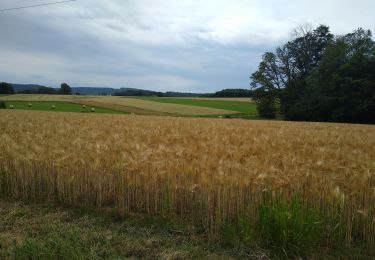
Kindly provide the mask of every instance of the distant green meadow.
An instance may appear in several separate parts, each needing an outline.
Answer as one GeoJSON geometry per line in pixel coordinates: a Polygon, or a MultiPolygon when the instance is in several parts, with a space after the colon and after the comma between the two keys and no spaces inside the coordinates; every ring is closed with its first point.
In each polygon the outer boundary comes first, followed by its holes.
{"type": "MultiPolygon", "coordinates": [[[[258,118],[257,113],[256,104],[251,101],[248,102],[232,100],[211,100],[187,98],[173,98],[151,97],[131,97],[133,98],[153,102],[181,105],[212,108],[233,111],[232,114],[225,115],[225,117],[254,118],[258,118]]],[[[91,113],[91,108],[95,108],[95,113],[125,114],[129,114],[129,113],[120,111],[113,109],[87,105],[83,108],[83,103],[75,103],[68,101],[9,101],[5,100],[6,108],[14,107],[12,109],[32,110],[49,111],[66,112],[91,113]]],[[[215,117],[219,115],[208,115],[206,116],[198,116],[201,117],[215,117]]]]}
{"type": "Polygon", "coordinates": [[[205,107],[228,110],[235,111],[242,114],[246,115],[253,116],[257,115],[256,104],[253,102],[231,101],[211,100],[189,99],[181,98],[174,98],[152,97],[136,97],[144,100],[151,101],[165,103],[185,105],[205,107]]]}
{"type": "Polygon", "coordinates": [[[22,101],[5,101],[6,107],[9,110],[13,105],[13,109],[32,110],[48,111],[67,112],[92,113],[91,108],[95,108],[95,113],[100,113],[121,114],[126,114],[125,112],[119,111],[103,108],[88,106],[84,107],[82,104],[78,104],[66,102],[56,101],[36,101],[32,102],[22,101]],[[52,108],[53,105],[56,108],[52,108]],[[31,104],[31,106],[28,105],[31,104]]]}

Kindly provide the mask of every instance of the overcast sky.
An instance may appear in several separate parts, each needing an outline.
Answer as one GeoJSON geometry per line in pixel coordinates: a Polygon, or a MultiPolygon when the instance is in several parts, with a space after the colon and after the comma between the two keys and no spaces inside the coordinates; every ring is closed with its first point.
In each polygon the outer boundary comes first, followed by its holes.
{"type": "MultiPolygon", "coordinates": [[[[359,27],[375,31],[375,0],[230,0],[224,1],[216,0],[78,0],[76,2],[5,12],[0,12],[0,81],[16,83],[34,83],[57,87],[62,81],[74,86],[113,87],[131,87],[163,91],[210,92],[226,88],[249,88],[249,76],[256,68],[264,51],[272,51],[276,47],[289,39],[291,30],[299,25],[309,23],[315,26],[322,24],[329,25],[333,33],[340,34],[349,32],[359,27]]],[[[0,9],[49,2],[49,0],[0,0],[0,9]]]]}

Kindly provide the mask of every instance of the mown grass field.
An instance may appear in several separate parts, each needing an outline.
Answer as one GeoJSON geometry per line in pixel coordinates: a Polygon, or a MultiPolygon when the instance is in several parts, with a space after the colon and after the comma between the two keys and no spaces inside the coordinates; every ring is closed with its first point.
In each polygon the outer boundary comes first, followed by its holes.
{"type": "Polygon", "coordinates": [[[119,105],[138,108],[143,109],[146,111],[154,111],[171,115],[196,116],[215,116],[229,114],[233,114],[237,112],[226,109],[215,108],[209,107],[202,107],[194,106],[187,104],[181,104],[165,103],[155,102],[151,100],[146,100],[138,98],[130,97],[104,97],[100,98],[94,98],[93,101],[103,103],[119,105]]]}
{"type": "Polygon", "coordinates": [[[197,103],[181,98],[181,103],[170,103],[154,102],[154,100],[141,99],[133,97],[100,96],[49,95],[36,95],[18,94],[16,95],[10,95],[1,97],[0,99],[8,102],[12,101],[39,102],[55,101],[80,104],[112,110],[143,115],[159,115],[182,116],[195,116],[216,117],[222,115],[232,115],[242,113],[241,111],[254,115],[253,110],[256,108],[252,102],[246,103],[241,99],[241,101],[235,101],[229,100],[223,101],[216,100],[208,101],[196,99],[196,102],[202,102],[200,107],[197,103]],[[231,110],[232,108],[238,110],[231,110]]]}
{"type": "Polygon", "coordinates": [[[250,98],[246,103],[242,98],[239,102],[234,99],[227,99],[223,100],[217,99],[208,100],[210,99],[191,98],[193,99],[183,98],[174,98],[152,97],[139,97],[139,99],[163,103],[172,104],[188,105],[189,106],[206,107],[220,109],[232,111],[246,115],[255,116],[257,112],[255,103],[250,101],[250,98]]]}
{"type": "Polygon", "coordinates": [[[92,106],[88,106],[84,107],[80,104],[71,103],[58,101],[35,101],[31,102],[21,101],[8,101],[5,102],[8,109],[13,105],[13,109],[32,110],[48,111],[65,112],[73,112],[88,113],[92,113],[91,108],[95,109],[94,113],[100,113],[121,114],[125,114],[125,112],[109,109],[92,106]],[[53,109],[52,106],[56,106],[53,109]],[[31,106],[28,105],[31,104],[31,106]]]}
{"type": "Polygon", "coordinates": [[[90,114],[85,116],[75,113],[49,113],[38,111],[0,110],[0,187],[1,195],[8,198],[57,203],[65,206],[99,210],[110,210],[120,219],[127,219],[135,216],[160,217],[164,219],[178,219],[194,227],[210,240],[223,242],[237,246],[242,243],[247,248],[262,247],[272,255],[285,258],[302,257],[309,258],[318,253],[337,250],[353,250],[362,256],[375,257],[375,163],[375,127],[370,125],[307,123],[226,119],[123,116],[90,114]]]}

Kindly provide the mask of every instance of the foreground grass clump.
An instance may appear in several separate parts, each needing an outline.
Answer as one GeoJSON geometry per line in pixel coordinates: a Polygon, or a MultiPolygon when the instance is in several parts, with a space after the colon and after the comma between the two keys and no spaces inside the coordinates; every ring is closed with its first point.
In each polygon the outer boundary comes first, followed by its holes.
{"type": "MultiPolygon", "coordinates": [[[[144,259],[255,259],[286,258],[284,254],[278,254],[274,251],[269,252],[256,246],[247,245],[236,242],[228,243],[221,239],[216,239],[196,228],[183,222],[159,217],[143,217],[138,215],[120,219],[112,212],[107,210],[95,211],[86,210],[79,208],[63,208],[59,205],[46,203],[14,202],[0,198],[0,259],[117,259],[139,258],[144,259]]],[[[311,258],[320,259],[371,259],[371,252],[354,249],[340,249],[330,251],[325,249],[317,250],[311,254],[311,258]]]]}
{"type": "Polygon", "coordinates": [[[297,199],[295,199],[290,202],[284,200],[280,200],[268,205],[266,204],[261,206],[260,211],[258,230],[260,240],[264,245],[264,246],[277,254],[287,258],[297,256],[301,256],[305,257],[320,245],[321,241],[323,228],[321,220],[317,214],[309,209],[304,209],[302,203],[297,199]]]}
{"type": "Polygon", "coordinates": [[[11,197],[39,201],[53,201],[63,205],[102,209],[111,208],[121,217],[137,214],[167,218],[179,218],[200,228],[212,237],[223,236],[241,243],[263,245],[279,256],[308,256],[316,248],[334,249],[338,246],[349,249],[356,248],[363,252],[372,252],[375,247],[375,164],[375,126],[360,125],[207,119],[131,116],[121,117],[91,114],[84,117],[78,114],[19,111],[5,111],[0,111],[0,189],[2,194],[11,197]]]}

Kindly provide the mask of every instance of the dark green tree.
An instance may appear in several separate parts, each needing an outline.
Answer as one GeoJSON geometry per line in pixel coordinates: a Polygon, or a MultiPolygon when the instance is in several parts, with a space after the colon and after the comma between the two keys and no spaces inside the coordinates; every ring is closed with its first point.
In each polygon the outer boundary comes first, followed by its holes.
{"type": "MultiPolygon", "coordinates": [[[[281,111],[288,120],[350,122],[359,123],[375,123],[375,43],[372,39],[371,31],[367,31],[360,28],[351,33],[328,40],[328,34],[322,30],[314,36],[316,44],[321,47],[315,49],[315,54],[309,57],[303,54],[303,50],[297,51],[302,44],[300,38],[288,43],[274,53],[266,53],[257,71],[252,75],[253,85],[257,90],[258,104],[262,104],[261,99],[270,94],[281,99],[281,111]]],[[[260,110],[264,107],[258,106],[259,115],[263,115],[260,110]]]]}
{"type": "Polygon", "coordinates": [[[323,55],[328,44],[332,41],[333,37],[327,26],[322,25],[313,30],[306,27],[301,27],[294,32],[295,38],[273,52],[268,52],[264,54],[261,62],[259,65],[258,70],[251,75],[251,85],[253,89],[260,89],[272,93],[276,97],[280,99],[281,106],[281,112],[285,114],[295,102],[298,97],[303,94],[306,88],[306,78],[310,71],[317,66],[323,55]]]}
{"type": "Polygon", "coordinates": [[[258,113],[260,117],[267,118],[271,119],[276,117],[277,111],[276,101],[277,99],[272,91],[270,91],[259,89],[257,89],[253,91],[253,95],[252,99],[255,101],[257,108],[258,113]]]}
{"type": "Polygon", "coordinates": [[[61,86],[60,90],[60,94],[65,95],[72,95],[72,91],[70,86],[66,83],[62,83],[61,86]]]}
{"type": "Polygon", "coordinates": [[[276,115],[277,111],[275,98],[272,96],[264,96],[256,101],[257,107],[258,112],[260,117],[272,119],[276,117],[276,115]]]}
{"type": "Polygon", "coordinates": [[[0,94],[14,94],[14,90],[12,85],[8,83],[2,82],[0,84],[0,94]]]}
{"type": "Polygon", "coordinates": [[[288,115],[288,119],[297,120],[331,121],[340,122],[375,123],[375,43],[372,39],[372,35],[370,31],[366,31],[362,29],[358,29],[352,33],[336,38],[328,47],[320,63],[307,77],[307,89],[304,93],[291,108],[288,115]]]}

